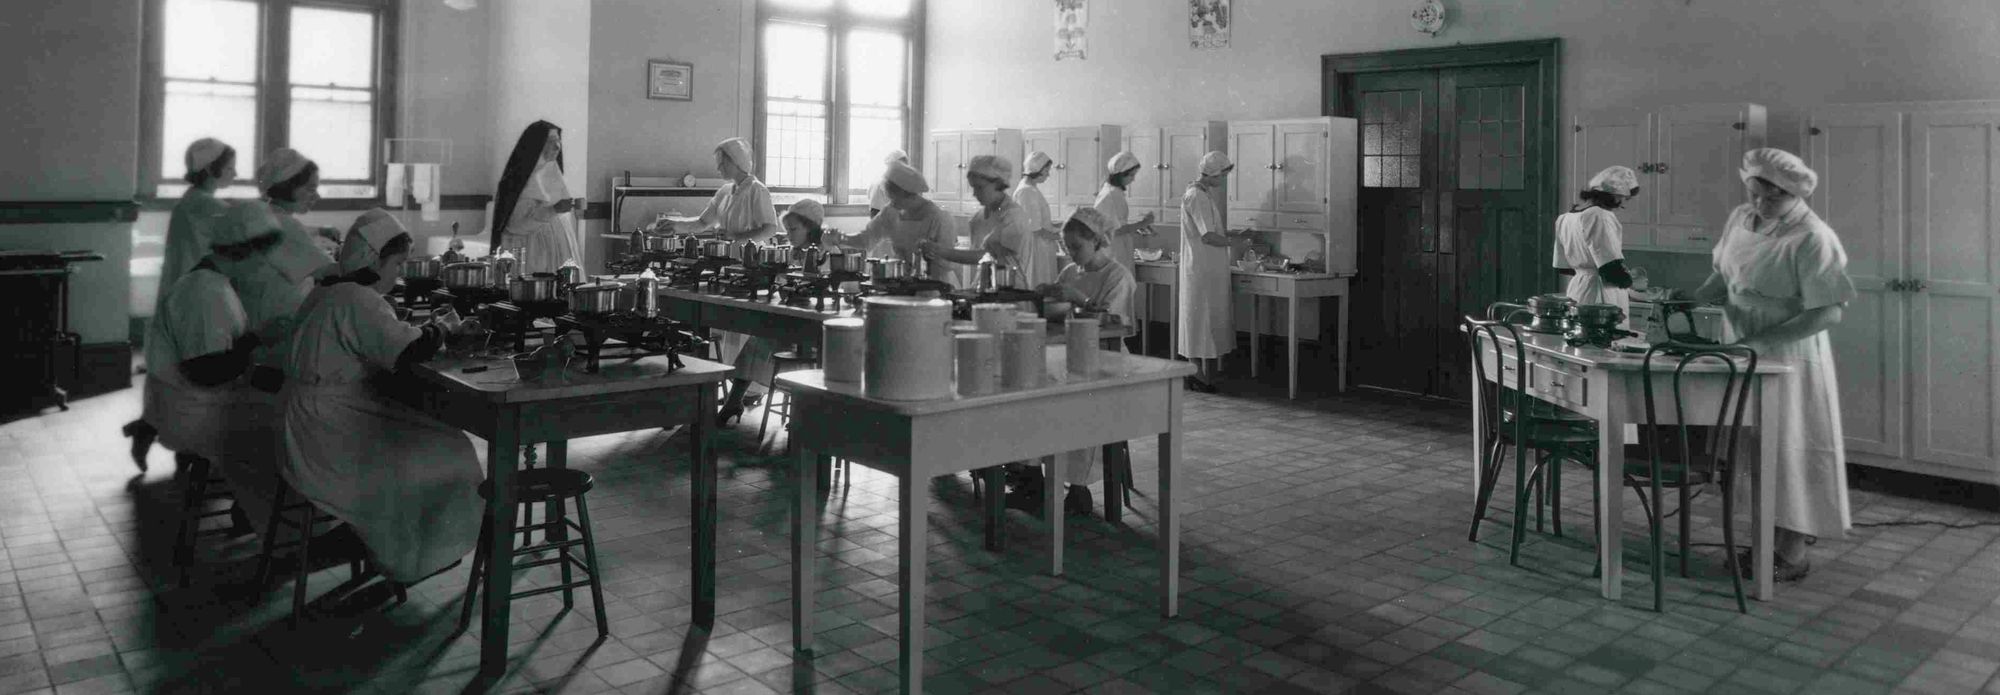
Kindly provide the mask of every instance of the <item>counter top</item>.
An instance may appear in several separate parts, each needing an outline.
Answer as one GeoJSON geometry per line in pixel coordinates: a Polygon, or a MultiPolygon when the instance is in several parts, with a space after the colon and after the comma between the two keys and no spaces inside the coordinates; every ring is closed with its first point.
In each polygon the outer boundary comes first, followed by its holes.
{"type": "MultiPolygon", "coordinates": [[[[1323,273],[1266,271],[1267,270],[1247,271],[1231,269],[1232,275],[1283,278],[1302,280],[1352,278],[1357,274],[1351,273],[1323,273]]],[[[1135,265],[1169,269],[1177,269],[1178,265],[1177,261],[1162,260],[1152,261],[1142,261],[1137,261],[1135,265]]]]}
{"type": "Polygon", "coordinates": [[[579,363],[531,381],[521,381],[511,359],[472,357],[442,358],[413,366],[413,370],[419,377],[442,386],[449,390],[474,393],[494,402],[505,403],[552,400],[668,388],[723,380],[734,367],[688,356],[682,356],[684,367],[669,374],[668,357],[654,356],[633,360],[606,360],[597,374],[585,373],[579,363]],[[481,367],[481,371],[466,373],[464,369],[481,367]]]}
{"type": "MultiPolygon", "coordinates": [[[[1645,353],[1629,353],[1594,347],[1576,347],[1569,345],[1562,336],[1522,331],[1521,336],[1528,352],[1548,355],[1577,365],[1615,371],[1641,371],[1645,366],[1645,353]]],[[[1758,374],[1788,373],[1794,371],[1794,365],[1788,360],[1760,358],[1756,370],[1758,374]]],[[[1689,364],[1686,368],[1687,372],[1704,373],[1725,371],[1723,364],[1717,358],[1706,358],[1689,364]]],[[[1679,361],[1679,356],[1665,355],[1655,358],[1653,369],[1657,372],[1672,372],[1679,361]]],[[[1504,343],[1514,342],[1506,333],[1501,332],[1498,339],[1504,343]]]]}
{"type": "MultiPolygon", "coordinates": [[[[1698,313],[1708,313],[1721,314],[1725,312],[1721,306],[1704,304],[1698,305],[1692,309],[1698,313]]],[[[1629,304],[1635,306],[1642,305],[1649,310],[1657,308],[1657,302],[1648,300],[1634,299],[1629,299],[1629,304]]]]}
{"type": "Polygon", "coordinates": [[[1191,376],[1196,372],[1190,363],[1106,351],[1100,353],[1098,372],[1088,377],[1075,377],[1067,373],[1067,346],[1048,346],[1045,352],[1046,365],[1050,379],[1039,388],[1007,390],[983,396],[969,397],[956,396],[926,401],[890,401],[866,397],[861,383],[826,382],[823,370],[791,371],[777,376],[781,388],[802,389],[818,392],[867,410],[885,411],[901,415],[923,415],[983,407],[1083,391],[1191,376]]]}

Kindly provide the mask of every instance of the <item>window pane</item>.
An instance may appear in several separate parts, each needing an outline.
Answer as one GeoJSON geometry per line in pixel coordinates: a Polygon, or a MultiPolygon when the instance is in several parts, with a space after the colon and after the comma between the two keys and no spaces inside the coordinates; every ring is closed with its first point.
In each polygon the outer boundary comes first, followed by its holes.
{"type": "Polygon", "coordinates": [[[258,8],[255,3],[236,0],[169,0],[164,7],[164,74],[170,78],[254,82],[257,76],[258,8]]]}
{"type": "Polygon", "coordinates": [[[849,36],[847,47],[850,68],[847,72],[850,92],[849,102],[858,105],[900,106],[904,103],[905,58],[906,52],[904,39],[897,34],[869,31],[852,31],[849,36]]]}
{"type": "Polygon", "coordinates": [[[847,6],[857,13],[881,17],[900,17],[906,15],[910,9],[910,0],[846,0],[847,6]]]}
{"type": "Polygon", "coordinates": [[[291,13],[291,46],[289,75],[292,85],[373,87],[375,18],[372,13],[296,6],[291,13]]]}
{"type": "Polygon", "coordinates": [[[826,98],[828,35],[825,27],[786,23],[772,23],[767,26],[765,41],[766,96],[770,98],[820,101],[826,98]]]}
{"type": "Polygon", "coordinates": [[[291,91],[290,123],[291,147],[305,154],[319,165],[322,180],[360,180],[372,178],[369,169],[374,144],[371,94],[366,91],[294,87],[291,91]]]}
{"type": "Polygon", "coordinates": [[[764,181],[774,187],[820,188],[825,186],[827,107],[822,103],[771,100],[766,102],[766,130],[764,136],[764,181]]]}
{"type": "Polygon", "coordinates": [[[884,167],[883,160],[890,150],[907,149],[904,137],[904,125],[901,108],[875,108],[852,107],[847,120],[849,149],[846,154],[847,186],[851,193],[859,194],[863,199],[848,202],[865,202],[866,191],[883,176],[884,167]]]}
{"type": "Polygon", "coordinates": [[[168,80],[165,86],[162,129],[161,177],[176,182],[185,174],[184,157],[188,145],[203,137],[217,138],[232,146],[237,152],[236,168],[242,176],[254,172],[257,160],[256,129],[257,90],[254,86],[168,80]]]}

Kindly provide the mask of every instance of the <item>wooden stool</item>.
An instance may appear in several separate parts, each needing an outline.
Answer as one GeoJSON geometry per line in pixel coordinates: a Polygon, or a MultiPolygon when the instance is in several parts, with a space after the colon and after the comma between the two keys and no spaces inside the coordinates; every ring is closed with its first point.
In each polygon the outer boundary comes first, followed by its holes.
{"type": "Polygon", "coordinates": [[[179,585],[184,588],[190,585],[189,570],[192,565],[196,542],[200,536],[228,533],[228,529],[201,530],[202,522],[211,518],[241,514],[235,507],[233,495],[224,479],[216,476],[211,462],[204,458],[190,453],[177,453],[176,457],[180,492],[181,510],[172,557],[175,566],[179,585]],[[233,504],[229,509],[208,510],[209,503],[227,499],[233,504]]]}
{"type": "MultiPolygon", "coordinates": [[[[818,360],[817,355],[804,351],[785,350],[773,353],[772,357],[774,382],[776,375],[791,371],[816,368],[818,360]]],[[[765,436],[771,415],[777,410],[782,420],[781,424],[789,424],[790,394],[774,388],[766,397],[766,402],[759,430],[760,446],[765,436]],[[785,398],[784,404],[780,404],[777,399],[782,394],[785,398]]]]}
{"type": "MultiPolygon", "coordinates": [[[[326,523],[339,523],[335,517],[319,512],[310,501],[292,491],[289,485],[279,480],[259,562],[258,587],[269,587],[274,573],[275,555],[278,548],[296,548],[295,555],[298,571],[294,583],[291,614],[288,619],[288,627],[296,629],[306,605],[305,596],[309,577],[313,572],[310,558],[312,530],[315,526],[326,523]],[[277,539],[283,528],[297,529],[300,539],[280,543],[277,539]]],[[[356,558],[349,561],[350,580],[360,579],[362,573],[362,559],[356,558]]],[[[405,592],[399,585],[396,590],[398,601],[406,600],[405,592]]]]}
{"type": "MultiPolygon", "coordinates": [[[[523,535],[523,545],[515,548],[506,562],[513,562],[515,557],[555,550],[557,556],[514,565],[515,571],[559,563],[563,581],[556,585],[512,593],[500,599],[505,601],[562,591],[565,610],[573,607],[573,589],[588,585],[595,603],[595,617],[600,638],[609,634],[598,562],[595,552],[585,495],[595,484],[589,473],[570,469],[540,468],[519,471],[515,481],[516,502],[524,509],[533,504],[554,503],[555,517],[538,524],[521,524],[514,531],[523,535]],[[574,498],[580,523],[568,519],[564,501],[574,498]],[[530,533],[537,530],[543,531],[542,544],[526,544],[530,533]],[[572,564],[587,576],[583,581],[573,581],[572,564]],[[571,548],[582,545],[583,557],[580,561],[571,554],[571,548]],[[581,535],[578,540],[569,540],[567,532],[573,529],[581,535]]],[[[483,522],[461,613],[460,632],[468,628],[478,590],[493,559],[487,551],[494,531],[489,519],[483,522]]],[[[483,499],[490,499],[493,491],[491,481],[480,484],[479,493],[483,499]]]]}

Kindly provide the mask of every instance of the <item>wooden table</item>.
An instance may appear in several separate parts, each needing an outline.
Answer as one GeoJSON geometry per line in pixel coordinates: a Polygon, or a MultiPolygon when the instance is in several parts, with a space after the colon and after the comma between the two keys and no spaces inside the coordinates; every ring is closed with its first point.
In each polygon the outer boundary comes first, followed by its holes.
{"type": "MultiPolygon", "coordinates": [[[[1645,421],[1643,356],[1601,349],[1569,347],[1561,336],[1522,332],[1527,358],[1526,392],[1539,399],[1585,415],[1598,422],[1599,491],[1598,528],[1602,596],[1614,600],[1620,597],[1623,574],[1621,529],[1625,490],[1622,475],[1625,453],[1625,424],[1645,421]]],[[[1780,401],[1782,380],[1790,378],[1793,366],[1787,362],[1760,360],[1742,425],[1758,432],[1756,463],[1749,467],[1752,491],[1754,596],[1767,601],[1772,594],[1775,489],[1771,482],[1779,449],[1777,428],[1759,426],[1763,413],[1789,412],[1780,401]]],[[[1701,413],[1705,424],[1712,424],[1724,389],[1724,368],[1709,358],[1689,365],[1683,375],[1682,390],[1689,412],[1701,413]]],[[[1514,360],[1513,341],[1503,333],[1499,340],[1505,349],[1486,340],[1475,360],[1484,360],[1489,382],[1524,368],[1514,360]]],[[[1487,445],[1482,416],[1482,388],[1473,388],[1473,492],[1480,495],[1479,460],[1487,445]]],[[[1670,425],[1675,409],[1670,386],[1655,395],[1656,412],[1670,425]]],[[[1663,364],[1656,358],[1653,372],[1670,378],[1678,357],[1663,364]]],[[[1476,364],[1469,373],[1479,375],[1476,364]]]]}
{"type": "MultiPolygon", "coordinates": [[[[1298,391],[1298,312],[1301,300],[1316,300],[1322,297],[1333,297],[1337,303],[1338,316],[1336,352],[1338,362],[1337,387],[1342,393],[1347,389],[1350,276],[1324,273],[1292,273],[1232,270],[1232,294],[1249,295],[1251,303],[1251,373],[1254,378],[1260,370],[1261,356],[1259,351],[1263,297],[1285,299],[1287,310],[1286,335],[1288,346],[1288,396],[1295,399],[1298,391]]],[[[1150,313],[1150,286],[1162,285],[1178,290],[1178,265],[1172,261],[1139,261],[1135,269],[1135,280],[1140,284],[1141,294],[1135,300],[1143,305],[1142,314],[1150,313]]],[[[1169,340],[1176,338],[1178,295],[1175,295],[1176,312],[1169,312],[1169,340]]],[[[1150,354],[1149,339],[1142,337],[1142,351],[1150,354]]],[[[1150,321],[1150,317],[1142,317],[1141,321],[1150,321]]]]}
{"type": "MultiPolygon", "coordinates": [[[[773,298],[743,299],[667,287],[658,291],[660,312],[663,316],[688,323],[697,329],[717,329],[765,338],[779,342],[817,348],[822,340],[822,323],[828,319],[860,316],[853,308],[843,308],[837,311],[815,311],[808,307],[786,305],[773,298]]],[[[1110,325],[1101,328],[1100,335],[1104,340],[1121,339],[1135,334],[1136,326],[1110,325]]],[[[1067,339],[1062,323],[1049,323],[1047,337],[1050,344],[1059,344],[1067,339]]]]}
{"type": "MultiPolygon", "coordinates": [[[[1182,379],[1195,373],[1191,364],[1103,351],[1098,373],[1090,380],[1067,377],[1067,346],[1048,347],[1046,364],[1055,380],[1043,387],[976,397],[917,402],[889,402],[866,397],[858,384],[828,383],[820,370],[791,372],[778,377],[778,387],[793,393],[796,496],[792,517],[794,645],[800,652],[810,652],[814,641],[815,551],[820,525],[815,481],[821,457],[835,456],[897,476],[899,485],[900,670],[903,693],[922,692],[926,588],[928,480],[934,477],[1154,435],[1159,445],[1159,531],[1162,614],[1171,618],[1178,613],[1179,523],[1175,483],[1181,456],[1182,379]]],[[[1044,504],[1052,530],[1051,573],[1062,574],[1063,534],[1061,455],[1047,465],[1044,504]]]]}
{"type": "MultiPolygon", "coordinates": [[[[683,356],[685,367],[669,374],[667,357],[658,356],[606,364],[598,374],[585,374],[577,366],[523,383],[509,359],[447,358],[414,366],[416,387],[402,394],[405,402],[444,422],[488,441],[487,476],[493,491],[486,507],[493,530],[487,550],[492,558],[484,587],[487,597],[506,597],[512,590],[516,510],[513,482],[521,446],[547,442],[547,467],[564,467],[568,439],[684,424],[690,425],[693,555],[691,563],[695,623],[711,627],[715,611],[716,519],[716,463],[709,440],[716,406],[716,384],[727,377],[732,367],[683,356]],[[467,374],[466,367],[485,370],[467,374]]],[[[496,679],[506,671],[510,601],[488,599],[482,608],[481,675],[496,679]]]]}

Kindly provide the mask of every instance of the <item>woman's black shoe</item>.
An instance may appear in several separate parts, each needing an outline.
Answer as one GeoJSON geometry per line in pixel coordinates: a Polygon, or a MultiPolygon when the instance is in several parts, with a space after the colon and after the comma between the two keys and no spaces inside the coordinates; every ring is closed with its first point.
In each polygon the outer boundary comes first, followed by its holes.
{"type": "Polygon", "coordinates": [[[744,411],[744,407],[739,404],[732,404],[721,409],[716,416],[716,423],[718,427],[727,427],[732,419],[739,422],[744,411]]]}
{"type": "Polygon", "coordinates": [[[1071,516],[1091,517],[1094,513],[1094,503],[1092,495],[1088,487],[1079,485],[1069,485],[1065,500],[1065,513],[1071,516]]]}
{"type": "Polygon", "coordinates": [[[122,429],[124,436],[132,439],[130,450],[131,458],[142,473],[148,470],[147,456],[157,437],[157,430],[144,420],[135,420],[126,424],[122,429]]]}
{"type": "Polygon", "coordinates": [[[1213,385],[1191,376],[1185,378],[1185,389],[1200,393],[1213,394],[1218,392],[1218,389],[1213,385]]]}

